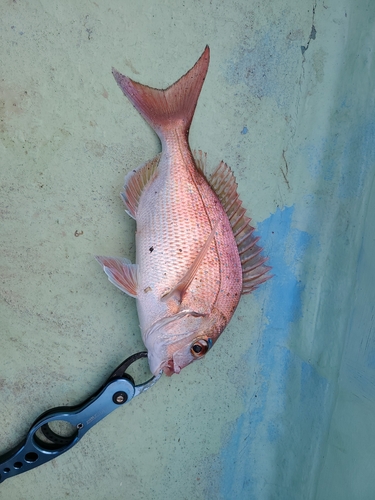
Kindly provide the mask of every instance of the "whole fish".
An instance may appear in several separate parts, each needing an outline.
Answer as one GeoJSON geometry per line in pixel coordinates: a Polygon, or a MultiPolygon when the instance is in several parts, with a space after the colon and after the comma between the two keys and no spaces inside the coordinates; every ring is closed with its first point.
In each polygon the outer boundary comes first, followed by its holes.
{"type": "Polygon", "coordinates": [[[209,49],[208,45],[194,67],[169,88],[160,90],[136,82],[114,70],[113,75],[120,88],[157,134],[162,144],[161,154],[132,171],[125,178],[124,190],[121,195],[129,215],[136,220],[136,265],[123,258],[97,257],[110,281],[123,291],[136,299],[142,337],[148,352],[150,370],[155,375],[162,371],[169,376],[180,371],[194,360],[201,359],[216,341],[232,317],[242,294],[249,293],[270,277],[256,237],[252,234],[254,230],[238,196],[236,180],[230,168],[222,161],[209,179],[206,174],[206,156],[203,152],[192,153],[188,141],[189,130],[198,99],[209,65],[209,49]]]}

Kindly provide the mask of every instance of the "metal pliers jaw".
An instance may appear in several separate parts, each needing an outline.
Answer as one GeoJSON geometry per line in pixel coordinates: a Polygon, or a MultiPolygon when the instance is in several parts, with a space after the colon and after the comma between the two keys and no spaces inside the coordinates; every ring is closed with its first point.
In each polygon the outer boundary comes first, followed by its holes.
{"type": "Polygon", "coordinates": [[[12,449],[0,456],[0,483],[6,479],[41,465],[67,451],[75,445],[89,429],[118,407],[130,401],[136,396],[150,388],[160,377],[163,372],[140,385],[135,385],[134,380],[126,372],[130,365],[141,358],[147,357],[147,352],[141,352],[131,356],[121,363],[100,388],[82,403],[74,406],[55,407],[41,414],[32,425],[25,439],[12,449]],[[52,422],[64,423],[64,427],[69,427],[70,432],[59,433],[52,422]]]}

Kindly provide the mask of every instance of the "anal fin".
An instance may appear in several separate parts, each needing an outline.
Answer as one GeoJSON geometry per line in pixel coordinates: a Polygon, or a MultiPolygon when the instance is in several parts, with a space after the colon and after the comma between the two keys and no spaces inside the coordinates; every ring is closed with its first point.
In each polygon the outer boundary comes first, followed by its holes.
{"type": "Polygon", "coordinates": [[[96,259],[103,267],[103,269],[107,275],[110,282],[127,294],[133,297],[137,297],[137,290],[138,286],[137,279],[137,273],[138,267],[136,264],[132,264],[128,259],[122,258],[115,258],[111,257],[97,256],[96,259]]]}

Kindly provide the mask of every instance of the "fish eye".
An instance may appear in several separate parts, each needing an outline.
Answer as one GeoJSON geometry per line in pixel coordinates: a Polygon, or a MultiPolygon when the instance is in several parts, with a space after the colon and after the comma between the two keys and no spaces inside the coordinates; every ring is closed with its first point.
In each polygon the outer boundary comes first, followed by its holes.
{"type": "Polygon", "coordinates": [[[197,339],[191,346],[190,351],[193,356],[193,357],[198,358],[203,357],[207,352],[211,346],[212,342],[211,343],[209,338],[207,342],[205,339],[197,339]]]}

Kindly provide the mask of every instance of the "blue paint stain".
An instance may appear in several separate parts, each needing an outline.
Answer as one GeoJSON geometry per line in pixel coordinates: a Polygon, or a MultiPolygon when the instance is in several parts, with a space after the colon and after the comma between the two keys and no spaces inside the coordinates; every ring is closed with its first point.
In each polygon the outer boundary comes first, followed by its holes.
{"type": "MultiPolygon", "coordinates": [[[[224,468],[221,489],[223,498],[238,498],[253,494],[256,499],[257,486],[256,468],[241,465],[238,460],[238,455],[245,435],[249,436],[246,440],[245,457],[240,457],[244,464],[248,461],[253,462],[254,442],[259,427],[264,419],[267,389],[273,371],[280,371],[278,378],[282,380],[288,367],[288,363],[285,357],[282,364],[276,362],[275,344],[285,343],[288,332],[289,323],[295,316],[295,312],[291,313],[299,299],[297,281],[287,264],[287,259],[285,244],[291,231],[292,219],[294,208],[290,207],[278,211],[258,226],[258,230],[261,235],[266,254],[270,256],[270,265],[275,276],[268,282],[269,298],[265,313],[268,319],[269,323],[262,336],[258,362],[263,382],[257,392],[256,402],[250,401],[251,391],[250,387],[244,394],[244,402],[246,409],[233,426],[232,432],[226,446],[222,448],[221,458],[224,468]]],[[[244,358],[249,357],[249,353],[245,353],[244,358]]]]}
{"type": "MultiPolygon", "coordinates": [[[[310,235],[293,227],[294,206],[279,210],[258,226],[266,254],[270,256],[270,263],[274,276],[264,287],[268,288],[268,299],[264,309],[267,325],[259,341],[256,367],[249,367],[248,385],[244,384],[243,394],[244,412],[232,425],[227,442],[223,445],[220,460],[222,466],[221,497],[227,500],[241,498],[265,498],[261,492],[264,485],[265,471],[269,464],[268,452],[282,455],[288,446],[285,440],[285,422],[280,421],[280,415],[284,412],[287,405],[288,384],[292,373],[301,373],[301,394],[295,394],[306,406],[306,415],[301,425],[306,426],[305,438],[308,438],[308,429],[319,409],[319,403],[322,391],[326,390],[326,381],[309,366],[291,352],[288,345],[291,324],[301,316],[303,283],[296,274],[294,262],[302,258],[312,239],[310,235]],[[257,372],[256,399],[254,395],[254,371],[257,372]]],[[[247,351],[244,355],[245,365],[251,354],[247,351]]],[[[255,295],[263,293],[260,288],[255,295]]]]}
{"type": "Polygon", "coordinates": [[[336,135],[332,137],[323,137],[318,141],[313,144],[309,144],[306,148],[306,150],[308,161],[308,167],[312,177],[317,180],[332,181],[334,178],[335,172],[338,165],[337,159],[338,159],[337,153],[339,140],[339,137],[336,135]]]}
{"type": "Polygon", "coordinates": [[[340,174],[339,195],[340,198],[345,198],[357,196],[363,191],[365,181],[368,177],[368,173],[375,163],[375,121],[371,117],[371,121],[363,123],[359,126],[351,128],[351,140],[344,143],[340,159],[340,164],[341,170],[340,174]]]}
{"type": "Polygon", "coordinates": [[[308,160],[308,169],[313,179],[333,184],[332,188],[338,199],[356,198],[363,190],[365,181],[368,177],[368,173],[375,163],[375,122],[372,116],[361,123],[354,126],[352,122],[348,117],[348,104],[346,98],[335,114],[335,120],[331,125],[329,134],[320,138],[303,148],[303,154],[308,160]]]}
{"type": "Polygon", "coordinates": [[[249,129],[245,126],[244,126],[241,132],[242,136],[243,135],[247,134],[248,130],[249,129]]]}
{"type": "MultiPolygon", "coordinates": [[[[374,347],[372,344],[371,348],[372,349],[367,355],[367,367],[371,369],[375,369],[375,352],[374,347]]],[[[373,335],[375,337],[374,332],[371,332],[373,335]]],[[[371,338],[372,342],[373,343],[373,339],[372,340],[371,338]]]]}
{"type": "Polygon", "coordinates": [[[275,422],[270,422],[268,425],[267,430],[268,441],[272,443],[276,441],[280,438],[280,433],[278,424],[275,422]]]}

